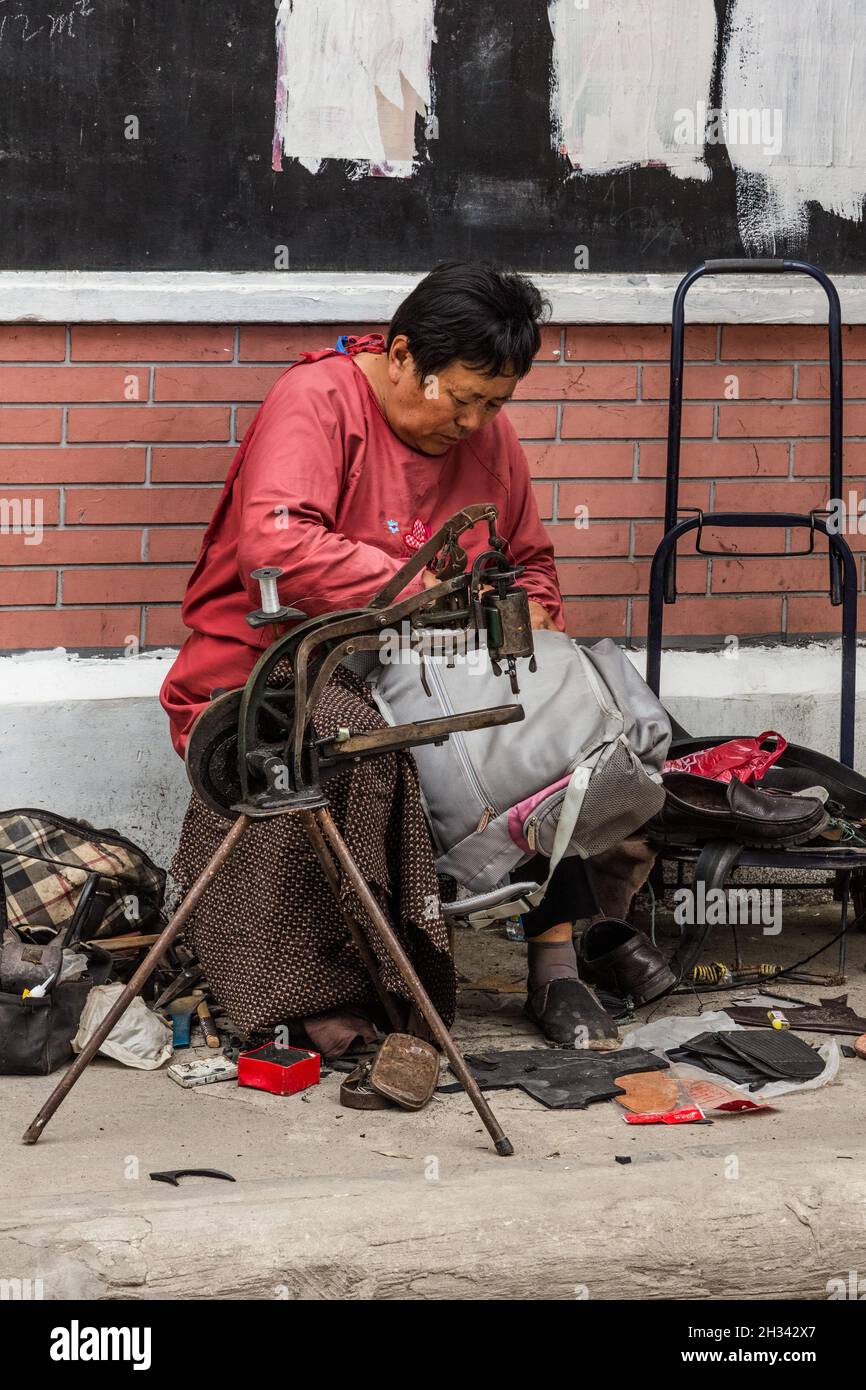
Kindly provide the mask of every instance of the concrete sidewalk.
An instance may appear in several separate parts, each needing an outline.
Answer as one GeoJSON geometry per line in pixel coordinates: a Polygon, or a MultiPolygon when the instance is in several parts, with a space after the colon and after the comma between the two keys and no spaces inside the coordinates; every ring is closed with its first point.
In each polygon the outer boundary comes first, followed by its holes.
{"type": "MultiPolygon", "coordinates": [[[[93,1065],[33,1149],[20,1145],[21,1133],[58,1078],[1,1078],[0,1279],[43,1279],[44,1298],[635,1299],[827,1298],[827,1280],[866,1272],[866,1062],[844,1058],[837,1083],[815,1092],[781,1098],[775,1112],[717,1117],[712,1125],[627,1127],[613,1101],[580,1111],[549,1111],[518,1091],[490,1093],[492,1106],[515,1146],[515,1158],[499,1159],[463,1094],[439,1097],[419,1115],[341,1110],[337,1072],[301,1096],[280,1099],[227,1084],[183,1091],[161,1073],[133,1072],[102,1058],[93,1065]],[[149,1181],[149,1171],[184,1166],[220,1168],[235,1175],[235,1184],[187,1178],[177,1190],[149,1181]]],[[[466,1047],[538,1045],[539,1037],[522,1019],[523,994],[481,992],[463,986],[457,1034],[466,1047]]],[[[799,959],[826,940],[836,919],[826,908],[787,911],[781,938],[741,932],[745,959],[799,959]]],[[[496,934],[458,936],[458,963],[465,980],[522,976],[524,949],[496,934]]],[[[866,937],[856,934],[849,946],[849,1002],[866,1011],[866,937]]],[[[677,997],[638,1015],[699,1012],[697,997],[677,997]]],[[[787,984],[784,992],[811,999],[844,991],[787,984]]],[[[717,927],[710,957],[728,956],[730,933],[717,927]]],[[[706,1010],[720,1007],[741,990],[704,996],[706,1010]]],[[[812,966],[833,969],[835,946],[812,966]]]]}

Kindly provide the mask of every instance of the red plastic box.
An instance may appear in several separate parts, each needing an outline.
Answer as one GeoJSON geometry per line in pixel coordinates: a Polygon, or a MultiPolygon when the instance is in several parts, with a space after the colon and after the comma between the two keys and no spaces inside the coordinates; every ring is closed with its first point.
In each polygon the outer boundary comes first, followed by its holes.
{"type": "Polygon", "coordinates": [[[238,1084],[263,1090],[278,1095],[294,1094],[320,1082],[321,1059],[319,1054],[291,1047],[278,1047],[272,1042],[250,1052],[240,1054],[238,1060],[238,1084]]]}

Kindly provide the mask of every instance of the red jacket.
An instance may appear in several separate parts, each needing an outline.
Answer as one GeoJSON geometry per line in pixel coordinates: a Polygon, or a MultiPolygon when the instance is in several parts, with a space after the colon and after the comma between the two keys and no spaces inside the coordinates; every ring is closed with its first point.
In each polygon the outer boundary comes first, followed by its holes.
{"type": "MultiPolygon", "coordinates": [[[[499,507],[498,530],[510,543],[512,557],[527,568],[520,582],[563,628],[562,607],[551,546],[538,517],[526,458],[504,413],[439,457],[427,456],[402,443],[388,426],[370,382],[351,358],[351,350],[382,350],[381,339],[350,344],[350,353],[318,353],[288,369],[271,388],[235,456],[186,592],[181,616],[191,631],[163,684],[160,699],[170,719],[172,742],[182,756],[190,728],[214,689],[241,686],[273,636],[272,627],[252,629],[245,614],[260,607],[258,584],[248,577],[254,568],[272,564],[284,570],[278,586],[281,601],[312,615],[365,604],[433,531],[464,505],[490,501],[499,507]]],[[[486,526],[478,526],[460,538],[470,560],[485,547],[486,526]]],[[[423,587],[420,576],[404,591],[411,594],[423,587]]]]}

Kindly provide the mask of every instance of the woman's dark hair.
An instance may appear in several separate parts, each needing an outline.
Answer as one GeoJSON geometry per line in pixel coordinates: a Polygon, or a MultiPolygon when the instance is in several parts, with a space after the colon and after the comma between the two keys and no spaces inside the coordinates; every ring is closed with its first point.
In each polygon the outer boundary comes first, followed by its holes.
{"type": "Polygon", "coordinates": [[[421,380],[458,360],[487,376],[526,375],[540,347],[540,325],[549,306],[537,287],[525,276],[499,271],[486,263],[450,262],[437,265],[399,306],[388,328],[388,348],[397,335],[405,335],[421,380]]]}

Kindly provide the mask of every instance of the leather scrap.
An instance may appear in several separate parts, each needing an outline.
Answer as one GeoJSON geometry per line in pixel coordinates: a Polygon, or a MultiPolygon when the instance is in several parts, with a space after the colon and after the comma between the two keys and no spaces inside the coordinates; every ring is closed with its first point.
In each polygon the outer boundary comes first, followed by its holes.
{"type": "MultiPolygon", "coordinates": [[[[866,1032],[866,1018],[859,1015],[847,1003],[847,993],[833,998],[822,998],[818,1004],[803,1002],[802,1006],[785,1012],[790,1028],[796,1031],[838,1033],[858,1036],[866,1032]]],[[[729,1007],[726,1011],[733,1020],[747,1027],[771,1028],[767,1007],[749,1005],[729,1007]]]]}
{"type": "MultiPolygon", "coordinates": [[[[548,1108],[565,1109],[584,1109],[588,1104],[623,1094],[615,1078],[621,1074],[667,1070],[669,1063],[640,1047],[609,1052],[526,1049],[497,1051],[466,1057],[467,1064],[482,1090],[520,1088],[548,1108]]],[[[439,1086],[440,1093],[458,1092],[461,1088],[458,1083],[439,1086]]]]}

